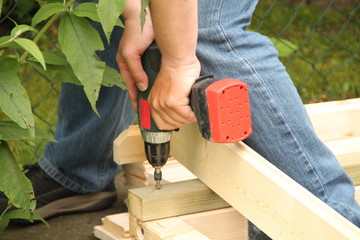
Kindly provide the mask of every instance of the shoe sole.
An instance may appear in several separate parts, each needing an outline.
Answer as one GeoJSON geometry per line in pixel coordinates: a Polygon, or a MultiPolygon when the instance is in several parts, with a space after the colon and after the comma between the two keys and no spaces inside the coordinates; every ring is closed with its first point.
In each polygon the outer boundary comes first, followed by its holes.
{"type": "Polygon", "coordinates": [[[116,201],[117,197],[115,192],[101,192],[97,193],[89,194],[75,196],[61,199],[58,200],[45,205],[39,208],[35,209],[35,212],[39,214],[42,218],[46,219],[55,216],[69,213],[82,212],[87,212],[101,210],[111,206],[112,203],[116,201]]]}

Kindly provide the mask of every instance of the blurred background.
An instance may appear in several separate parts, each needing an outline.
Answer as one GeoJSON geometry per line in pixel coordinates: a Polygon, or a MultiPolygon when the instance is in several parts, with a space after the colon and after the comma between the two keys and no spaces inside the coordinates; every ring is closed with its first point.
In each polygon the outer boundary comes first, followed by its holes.
{"type": "MultiPolygon", "coordinates": [[[[271,38],[279,52],[280,59],[286,67],[296,86],[304,104],[318,102],[354,98],[360,97],[360,5],[359,0],[260,0],[251,24],[248,31],[257,31],[271,38]]],[[[30,97],[37,127],[38,126],[53,133],[56,127],[57,111],[57,100],[61,84],[45,78],[28,65],[22,69],[20,77],[30,97]]],[[[4,0],[0,22],[0,37],[8,34],[14,26],[14,21],[18,24],[30,24],[32,15],[37,11],[39,4],[34,0],[4,0]]],[[[11,143],[12,148],[18,159],[20,164],[31,164],[37,161],[43,150],[46,140],[36,140],[16,142],[11,143]]],[[[41,40],[39,44],[41,49],[50,51],[58,49],[56,38],[57,29],[55,24],[41,40]]]]}

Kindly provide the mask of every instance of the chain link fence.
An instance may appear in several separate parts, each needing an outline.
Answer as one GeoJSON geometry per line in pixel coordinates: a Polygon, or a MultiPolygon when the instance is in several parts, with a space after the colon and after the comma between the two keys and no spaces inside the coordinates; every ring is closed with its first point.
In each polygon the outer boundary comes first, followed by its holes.
{"type": "MultiPolygon", "coordinates": [[[[286,67],[300,94],[304,103],[353,98],[360,96],[360,13],[360,4],[358,0],[261,0],[256,10],[249,30],[259,32],[270,37],[279,51],[280,58],[286,67]]],[[[60,84],[44,78],[33,69],[24,69],[22,80],[30,96],[37,126],[55,132],[57,113],[56,108],[60,84]]],[[[14,24],[11,19],[19,23],[29,23],[38,6],[37,1],[21,0],[5,0],[0,21],[0,36],[8,34],[14,24]]],[[[46,140],[35,140],[18,143],[13,148],[23,164],[29,164],[35,162],[41,154],[46,140]]],[[[57,46],[56,39],[52,36],[56,36],[56,27],[54,26],[45,38],[40,41],[40,48],[51,50],[57,46]]]]}

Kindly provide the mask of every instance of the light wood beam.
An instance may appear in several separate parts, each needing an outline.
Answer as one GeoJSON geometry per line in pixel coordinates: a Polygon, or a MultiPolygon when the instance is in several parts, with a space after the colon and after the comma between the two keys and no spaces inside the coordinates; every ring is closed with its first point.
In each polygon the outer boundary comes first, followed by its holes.
{"type": "Polygon", "coordinates": [[[171,150],[172,156],[190,170],[202,181],[247,218],[274,239],[338,239],[360,239],[360,229],[358,228],[302,187],[267,161],[254,151],[242,143],[230,144],[216,144],[204,140],[198,132],[196,124],[191,124],[184,127],[172,137],[171,150]]]}
{"type": "Polygon", "coordinates": [[[102,240],[132,240],[132,238],[128,237],[120,237],[107,230],[104,226],[99,225],[94,227],[94,236],[102,240]]]}
{"type": "Polygon", "coordinates": [[[129,214],[141,221],[146,221],[192,213],[226,207],[230,205],[224,201],[224,200],[207,187],[207,186],[197,179],[178,182],[162,184],[161,190],[157,190],[154,186],[132,189],[130,189],[128,193],[129,209],[129,214]]]}
{"type": "MultiPolygon", "coordinates": [[[[330,140],[324,143],[332,150],[342,166],[352,179],[355,185],[360,185],[360,136],[355,136],[342,139],[330,140]]],[[[126,130],[115,140],[116,144],[114,144],[114,152],[117,152],[114,156],[114,160],[119,164],[123,164],[147,161],[145,155],[141,156],[140,152],[144,151],[143,143],[138,126],[135,125],[130,127],[130,129],[126,130]],[[130,152],[124,150],[122,151],[119,149],[127,149],[130,144],[132,149],[130,152]],[[129,136],[130,140],[126,140],[126,136],[129,136]],[[127,132],[130,131],[130,136],[127,132]],[[133,153],[135,155],[130,155],[133,153]]]]}
{"type": "Polygon", "coordinates": [[[340,139],[353,136],[360,136],[359,120],[360,118],[360,97],[355,99],[344,100],[338,101],[334,101],[322,103],[310,104],[305,105],[316,132],[320,137],[323,141],[327,141],[331,140],[340,139]]]}
{"type": "Polygon", "coordinates": [[[201,233],[185,222],[179,218],[166,218],[166,219],[150,221],[146,222],[142,222],[130,215],[130,233],[133,238],[137,240],[196,240],[211,240],[205,236],[201,233]]]}
{"type": "Polygon", "coordinates": [[[115,214],[109,215],[105,217],[102,219],[103,227],[108,231],[112,233],[116,236],[123,237],[131,237],[127,235],[129,234],[129,214],[127,213],[118,213],[120,214],[115,214]]]}
{"type": "Polygon", "coordinates": [[[130,233],[135,239],[158,240],[182,239],[191,240],[207,239],[214,240],[248,240],[247,224],[247,220],[238,212],[233,208],[223,208],[220,209],[203,212],[156,220],[142,222],[130,215],[130,233]]]}
{"type": "Polygon", "coordinates": [[[248,223],[246,218],[233,208],[229,207],[230,208],[225,208],[192,214],[184,215],[178,217],[191,226],[203,234],[207,237],[212,240],[248,240],[248,223]]]}
{"type": "MultiPolygon", "coordinates": [[[[351,178],[355,185],[360,185],[360,136],[355,136],[351,137],[330,141],[324,142],[333,152],[337,158],[341,165],[351,178]]],[[[360,127],[360,121],[359,124],[360,127]]]]}
{"type": "Polygon", "coordinates": [[[131,125],[128,129],[124,131],[117,137],[113,143],[113,155],[114,161],[120,164],[124,164],[140,162],[146,161],[146,158],[144,148],[144,143],[142,139],[138,125],[131,125]]]}

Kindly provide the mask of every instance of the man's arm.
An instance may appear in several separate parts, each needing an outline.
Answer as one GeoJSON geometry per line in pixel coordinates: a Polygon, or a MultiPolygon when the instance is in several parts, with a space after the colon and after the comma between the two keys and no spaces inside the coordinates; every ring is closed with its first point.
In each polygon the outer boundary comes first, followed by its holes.
{"type": "Polygon", "coordinates": [[[122,15],[125,20],[125,29],[120,41],[117,56],[117,62],[121,73],[125,80],[126,86],[134,109],[137,110],[137,95],[138,89],[143,90],[147,89],[148,80],[141,64],[141,56],[144,52],[154,40],[154,33],[150,14],[147,16],[143,30],[141,29],[140,18],[141,4],[140,0],[127,0],[126,6],[122,15]]]}
{"type": "Polygon", "coordinates": [[[149,100],[152,108],[152,116],[160,129],[172,129],[180,127],[190,122],[195,121],[195,117],[189,105],[189,96],[191,88],[195,80],[200,75],[200,64],[196,56],[196,48],[198,32],[197,0],[150,0],[150,9],[156,41],[162,54],[162,61],[160,71],[150,94],[149,100]]]}
{"type": "Polygon", "coordinates": [[[165,60],[164,64],[190,64],[194,62],[196,58],[196,48],[198,32],[197,0],[150,0],[150,7],[155,34],[156,41],[161,50],[163,59],[165,60]]]}

